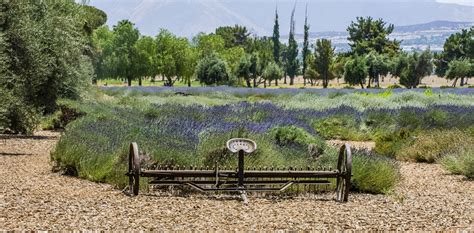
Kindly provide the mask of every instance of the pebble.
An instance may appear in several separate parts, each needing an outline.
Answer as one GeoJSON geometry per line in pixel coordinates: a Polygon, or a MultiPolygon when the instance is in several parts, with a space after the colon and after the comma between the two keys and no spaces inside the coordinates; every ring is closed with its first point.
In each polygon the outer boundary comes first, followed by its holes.
{"type": "Polygon", "coordinates": [[[0,231],[19,230],[23,231],[38,230],[120,230],[134,231],[143,230],[155,231],[170,230],[217,231],[306,230],[364,230],[423,231],[474,231],[474,182],[466,180],[462,176],[448,175],[439,165],[431,164],[401,163],[401,171],[403,178],[392,195],[351,194],[349,202],[344,204],[335,202],[333,193],[320,195],[316,197],[305,195],[293,198],[263,197],[250,197],[250,202],[248,206],[243,205],[237,198],[221,196],[191,195],[180,197],[157,191],[131,198],[106,184],[100,184],[51,172],[52,168],[49,155],[60,135],[54,132],[40,131],[33,137],[23,137],[0,135],[0,231]]]}

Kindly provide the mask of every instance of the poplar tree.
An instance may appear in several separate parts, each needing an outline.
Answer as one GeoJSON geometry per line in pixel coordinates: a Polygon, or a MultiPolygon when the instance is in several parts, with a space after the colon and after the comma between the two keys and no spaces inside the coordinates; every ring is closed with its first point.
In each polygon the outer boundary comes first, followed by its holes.
{"type": "Polygon", "coordinates": [[[278,15],[278,11],[276,8],[275,13],[275,22],[274,26],[272,39],[273,43],[273,50],[274,60],[276,64],[279,64],[280,62],[280,41],[279,24],[278,15]]]}
{"type": "MultiPolygon", "coordinates": [[[[306,74],[307,67],[308,61],[307,63],[308,56],[310,52],[309,47],[309,32],[310,26],[308,25],[307,18],[308,20],[307,13],[307,6],[306,4],[305,15],[304,34],[304,38],[302,54],[303,60],[303,68],[302,73],[305,74],[306,74]]],[[[304,82],[304,86],[306,86],[306,78],[307,77],[303,76],[304,82]]]]}
{"type": "Polygon", "coordinates": [[[287,57],[287,73],[290,78],[290,85],[294,85],[294,79],[297,74],[299,64],[297,59],[298,53],[298,48],[297,43],[295,39],[295,22],[294,17],[296,5],[296,1],[291,15],[290,30],[287,57]]]}

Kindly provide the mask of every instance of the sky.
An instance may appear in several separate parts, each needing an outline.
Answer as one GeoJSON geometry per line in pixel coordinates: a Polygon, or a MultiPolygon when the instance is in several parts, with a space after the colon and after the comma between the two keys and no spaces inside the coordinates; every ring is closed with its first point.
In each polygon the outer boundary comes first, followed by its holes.
{"type": "Polygon", "coordinates": [[[446,3],[459,4],[461,5],[474,6],[474,0],[437,0],[437,2],[446,3]]]}
{"type": "MultiPolygon", "coordinates": [[[[126,19],[130,20],[146,35],[156,35],[162,27],[180,36],[193,36],[200,32],[212,32],[216,27],[239,24],[245,26],[258,35],[268,35],[272,33],[275,6],[278,5],[281,28],[289,28],[291,11],[294,5],[295,0],[89,0],[89,4],[105,11],[108,16],[108,25],[113,27],[119,20],[126,19]]],[[[351,22],[358,16],[371,16],[375,18],[382,18],[388,22],[399,26],[426,23],[440,20],[462,22],[474,22],[474,0],[297,0],[297,7],[295,16],[297,28],[297,33],[301,33],[303,27],[305,7],[308,3],[308,20],[312,27],[311,31],[315,32],[328,31],[344,31],[351,22]]]]}

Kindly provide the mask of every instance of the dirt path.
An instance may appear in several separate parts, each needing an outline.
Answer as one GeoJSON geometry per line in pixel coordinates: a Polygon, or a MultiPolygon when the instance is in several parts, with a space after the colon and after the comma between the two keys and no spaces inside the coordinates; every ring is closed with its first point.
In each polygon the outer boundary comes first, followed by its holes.
{"type": "Polygon", "coordinates": [[[186,229],[199,230],[217,229],[222,230],[328,229],[362,229],[421,230],[474,229],[474,182],[465,180],[461,177],[448,175],[437,165],[403,163],[401,167],[404,179],[393,195],[388,196],[360,194],[351,195],[349,204],[340,204],[331,200],[333,195],[317,198],[298,198],[283,200],[275,200],[260,198],[250,198],[250,205],[244,206],[239,200],[213,198],[200,196],[184,197],[171,197],[164,195],[142,195],[132,198],[124,196],[121,192],[108,185],[94,183],[83,180],[52,173],[49,161],[49,153],[58,138],[58,134],[49,132],[39,132],[35,138],[20,138],[0,136],[0,230],[116,230],[121,229],[138,230],[142,229],[155,230],[165,229],[180,230],[186,229]]]}

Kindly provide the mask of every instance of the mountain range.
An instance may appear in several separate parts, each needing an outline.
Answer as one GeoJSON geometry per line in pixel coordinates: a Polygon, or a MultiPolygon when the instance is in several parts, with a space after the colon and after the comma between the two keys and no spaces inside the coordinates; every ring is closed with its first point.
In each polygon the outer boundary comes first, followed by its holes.
{"type": "MultiPolygon", "coordinates": [[[[112,0],[90,0],[90,4],[106,12],[108,16],[108,24],[112,26],[122,19],[128,19],[135,23],[142,33],[146,35],[155,35],[161,28],[165,28],[180,36],[192,37],[200,32],[213,32],[216,27],[237,24],[246,26],[251,32],[260,35],[271,35],[274,22],[275,11],[277,7],[280,20],[280,34],[287,34],[289,28],[291,11],[295,4],[294,0],[112,0]]],[[[295,17],[297,33],[302,33],[306,5],[312,32],[333,31],[344,31],[351,22],[358,16],[371,16],[375,18],[382,18],[388,22],[399,26],[420,24],[435,21],[449,21],[474,22],[474,7],[470,6],[444,3],[433,0],[297,0],[296,4],[296,13],[295,17]]],[[[409,26],[402,30],[411,30],[409,26]]]]}

